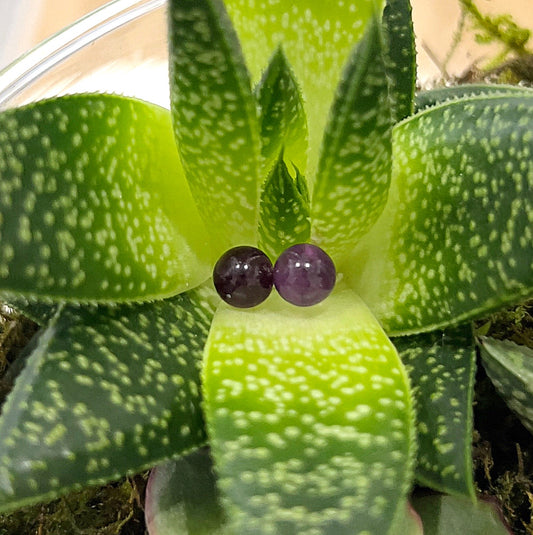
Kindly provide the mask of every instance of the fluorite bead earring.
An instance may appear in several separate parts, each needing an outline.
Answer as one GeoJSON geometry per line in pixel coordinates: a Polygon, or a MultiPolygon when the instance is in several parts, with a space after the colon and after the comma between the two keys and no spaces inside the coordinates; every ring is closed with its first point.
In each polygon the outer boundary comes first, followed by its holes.
{"type": "Polygon", "coordinates": [[[226,251],[220,258],[215,265],[213,273],[213,280],[215,288],[221,298],[230,305],[240,308],[248,308],[256,306],[265,300],[271,292],[273,285],[273,269],[271,261],[261,250],[250,246],[239,246],[226,251]]]}
{"type": "Polygon", "coordinates": [[[320,247],[310,244],[297,244],[285,250],[279,257],[274,266],[273,277],[274,285],[283,299],[297,306],[312,306],[322,301],[332,292],[336,279],[336,271],[333,261],[320,247]]]}
{"type": "Polygon", "coordinates": [[[222,255],[214,267],[213,276],[214,285],[221,298],[230,305],[240,308],[248,308],[256,306],[267,299],[274,285],[283,299],[297,306],[312,306],[322,301],[332,292],[336,279],[336,272],[334,264],[330,257],[319,247],[311,244],[297,244],[285,250],[280,256],[273,267],[268,257],[259,249],[249,246],[239,246],[231,249],[222,255]]]}

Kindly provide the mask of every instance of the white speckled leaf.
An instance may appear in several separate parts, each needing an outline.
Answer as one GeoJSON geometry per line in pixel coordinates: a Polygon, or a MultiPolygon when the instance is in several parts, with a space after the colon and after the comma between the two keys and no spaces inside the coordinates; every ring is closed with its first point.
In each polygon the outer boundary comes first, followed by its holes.
{"type": "Polygon", "coordinates": [[[290,305],[274,294],[262,305],[247,311],[222,307],[216,312],[206,347],[203,375],[206,417],[212,450],[231,530],[240,535],[286,534],[367,535],[389,533],[392,523],[404,513],[407,492],[411,483],[415,447],[412,403],[406,374],[396,351],[370,312],[352,291],[338,288],[328,299],[313,307],[300,308],[290,305]]]}
{"type": "Polygon", "coordinates": [[[60,305],[59,303],[51,304],[53,303],[48,303],[38,302],[20,297],[15,298],[10,298],[8,305],[36,323],[40,326],[46,325],[52,318],[60,305]]]}
{"type": "Polygon", "coordinates": [[[246,0],[228,0],[227,8],[238,33],[246,60],[254,81],[259,79],[272,54],[281,44],[301,86],[308,119],[310,152],[307,176],[313,176],[316,170],[321,139],[334,93],[340,77],[342,68],[354,45],[362,36],[366,23],[373,13],[382,9],[385,0],[360,0],[356,2],[312,0],[293,0],[288,4],[280,0],[263,0],[257,3],[246,0]]]}
{"type": "Polygon", "coordinates": [[[447,87],[442,87],[418,92],[415,97],[415,108],[417,112],[422,111],[427,108],[435,105],[458,99],[479,96],[498,96],[518,94],[533,95],[533,89],[519,86],[500,84],[466,84],[462,85],[447,87]]]}
{"type": "Polygon", "coordinates": [[[533,109],[533,97],[518,96],[476,97],[435,106],[400,123],[394,128],[393,149],[393,176],[387,205],[380,219],[359,245],[349,263],[339,268],[349,276],[352,285],[390,333],[415,332],[463,322],[533,294],[533,109]]]}
{"type": "Polygon", "coordinates": [[[210,275],[211,259],[207,233],[196,210],[183,175],[175,145],[168,111],[148,103],[111,95],[75,95],[35,103],[21,108],[4,111],[0,115],[0,293],[7,295],[79,301],[115,301],[142,300],[172,295],[198,285],[210,275]]]}
{"type": "Polygon", "coordinates": [[[255,90],[257,100],[260,107],[261,139],[262,143],[263,169],[269,172],[282,149],[286,160],[298,168],[301,172],[305,173],[307,161],[308,136],[306,116],[300,90],[281,46],[274,54],[260,82],[255,90]]]}
{"type": "Polygon", "coordinates": [[[488,375],[498,391],[510,407],[518,416],[526,428],[533,434],[533,349],[525,346],[520,346],[510,341],[503,341],[485,337],[481,337],[481,355],[483,363],[488,375]]]}
{"type": "Polygon", "coordinates": [[[259,227],[259,238],[258,245],[274,262],[287,247],[299,243],[305,243],[309,241],[310,230],[308,193],[305,180],[296,169],[296,178],[291,176],[284,161],[284,155],[280,154],[266,181],[261,197],[259,227]]]}
{"type": "Polygon", "coordinates": [[[396,121],[402,120],[413,113],[413,101],[415,92],[416,74],[416,56],[415,41],[410,0],[387,0],[383,16],[387,63],[387,73],[391,80],[390,89],[394,104],[394,115],[396,121]]]}
{"type": "Polygon", "coordinates": [[[176,139],[187,178],[201,214],[214,238],[214,246],[221,251],[231,245],[256,243],[258,201],[260,184],[261,145],[255,97],[252,92],[248,73],[235,32],[228,17],[222,0],[172,0],[169,5],[169,17],[171,105],[176,139]]]}
{"type": "Polygon", "coordinates": [[[166,300],[143,304],[90,307],[62,307],[34,344],[34,348],[3,407],[0,419],[0,510],[6,510],[44,499],[50,499],[71,488],[104,482],[144,469],[204,442],[205,436],[200,400],[199,371],[203,348],[213,311],[208,299],[195,290],[166,300]]]}
{"type": "Polygon", "coordinates": [[[416,477],[423,485],[443,492],[475,497],[473,479],[472,454],[471,450],[473,419],[473,395],[476,363],[474,344],[471,325],[467,325],[445,331],[395,338],[393,342],[399,352],[412,381],[417,416],[418,450],[416,477]]]}
{"type": "Polygon", "coordinates": [[[347,255],[359,240],[375,222],[384,208],[390,181],[392,130],[392,102],[389,97],[388,83],[385,68],[382,38],[379,21],[375,17],[369,23],[364,37],[351,56],[338,89],[324,136],[315,187],[312,197],[311,214],[313,241],[325,249],[335,262],[347,255]]]}
{"type": "Polygon", "coordinates": [[[146,488],[145,515],[147,528],[149,535],[221,535],[228,532],[224,528],[225,516],[220,503],[213,466],[208,448],[201,448],[175,461],[169,461],[152,469],[146,488]]]}

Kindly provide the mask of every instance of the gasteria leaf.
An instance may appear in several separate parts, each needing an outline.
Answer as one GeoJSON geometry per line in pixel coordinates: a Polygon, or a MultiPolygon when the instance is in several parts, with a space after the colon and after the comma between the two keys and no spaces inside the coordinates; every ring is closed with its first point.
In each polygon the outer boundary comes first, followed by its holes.
{"type": "Polygon", "coordinates": [[[437,495],[419,497],[413,501],[413,505],[422,519],[424,526],[424,535],[448,535],[454,533],[463,533],[467,526],[469,535],[512,535],[511,531],[507,528],[501,518],[501,514],[494,503],[481,501],[473,504],[472,500],[460,497],[437,495]]]}
{"type": "Polygon", "coordinates": [[[223,307],[216,312],[205,351],[204,386],[206,419],[221,491],[227,507],[230,529],[239,534],[302,533],[345,534],[388,533],[394,521],[404,514],[412,473],[415,444],[411,398],[405,372],[394,348],[369,311],[350,290],[339,289],[316,307],[296,308],[274,295],[258,308],[245,311],[223,307]]]}
{"type": "Polygon", "coordinates": [[[0,420],[0,511],[56,496],[70,488],[105,482],[148,467],[205,442],[203,418],[200,406],[199,370],[204,342],[213,312],[208,300],[194,291],[167,300],[144,304],[76,308],[62,306],[40,337],[4,406],[0,420]]]}
{"type": "Polygon", "coordinates": [[[396,121],[400,121],[413,113],[413,104],[415,92],[416,74],[416,59],[415,38],[412,19],[410,0],[387,0],[383,18],[386,49],[387,67],[387,73],[391,80],[390,87],[390,93],[394,103],[393,109],[396,121]]]}
{"type": "Polygon", "coordinates": [[[201,448],[175,461],[170,461],[158,466],[151,471],[146,490],[145,511],[146,522],[149,535],[220,535],[227,533],[225,529],[225,516],[220,504],[213,465],[208,448],[201,448]]]}
{"type": "Polygon", "coordinates": [[[421,519],[409,503],[405,511],[403,517],[399,517],[398,521],[395,523],[394,530],[390,531],[391,535],[401,534],[402,535],[424,535],[424,530],[421,519]]]}
{"type": "Polygon", "coordinates": [[[57,304],[38,302],[20,297],[16,298],[11,298],[8,305],[40,326],[46,325],[53,317],[60,305],[56,303],[57,304]]]}
{"type": "Polygon", "coordinates": [[[227,14],[222,0],[173,0],[170,4],[170,63],[171,105],[176,139],[188,181],[203,218],[214,237],[215,246],[220,253],[231,245],[256,242],[260,177],[261,146],[255,98],[252,93],[248,72],[242,56],[239,43],[227,14]]]}
{"type": "Polygon", "coordinates": [[[255,91],[261,112],[260,116],[263,164],[263,168],[269,171],[281,150],[283,150],[285,158],[301,171],[305,173],[307,161],[307,123],[301,93],[281,46],[274,54],[262,78],[255,91]]]}
{"type": "Polygon", "coordinates": [[[466,325],[445,331],[395,338],[393,342],[399,352],[414,385],[413,392],[417,411],[418,455],[415,477],[425,486],[452,494],[463,495],[473,498],[475,494],[472,462],[473,396],[475,372],[475,351],[471,325],[466,325]]]}
{"type": "Polygon", "coordinates": [[[533,434],[533,349],[525,346],[520,346],[510,341],[498,340],[486,337],[481,337],[481,353],[483,364],[491,380],[500,394],[509,406],[519,417],[526,428],[533,434]]]}
{"type": "Polygon", "coordinates": [[[533,95],[533,90],[529,88],[525,87],[501,84],[466,84],[457,86],[445,87],[441,87],[418,92],[415,97],[415,108],[417,112],[421,111],[429,107],[448,102],[453,100],[473,97],[478,96],[494,96],[517,95],[522,94],[529,95],[533,95]]]}
{"type": "Polygon", "coordinates": [[[392,105],[389,94],[380,24],[376,17],[369,21],[364,37],[350,57],[337,92],[323,140],[317,176],[311,204],[312,236],[314,241],[326,250],[336,260],[346,256],[359,240],[375,222],[385,206],[390,179],[392,131],[392,105]]]}
{"type": "Polygon", "coordinates": [[[344,64],[354,44],[361,38],[368,20],[376,12],[381,12],[385,0],[359,0],[355,2],[325,2],[321,0],[294,0],[288,5],[284,2],[250,2],[246,0],[232,0],[227,7],[241,41],[243,51],[254,80],[259,80],[264,67],[275,50],[281,45],[301,87],[306,108],[309,131],[309,165],[306,171],[306,176],[313,176],[316,171],[318,152],[329,108],[344,64]]]}
{"type": "Polygon", "coordinates": [[[357,260],[346,266],[345,272],[352,277],[352,284],[390,333],[421,331],[462,322],[531,295],[533,291],[533,199],[530,193],[533,189],[533,97],[523,95],[494,97],[475,97],[435,106],[400,123],[394,129],[393,180],[387,205],[381,218],[361,243],[354,255],[357,260]]]}
{"type": "Polygon", "coordinates": [[[143,300],[175,294],[198,285],[208,277],[212,260],[207,233],[195,208],[182,172],[174,142],[169,114],[166,110],[150,104],[122,97],[106,95],[76,95],[44,101],[3,112],[0,117],[0,293],[7,296],[72,301],[114,301],[143,300]]]}
{"type": "Polygon", "coordinates": [[[290,175],[281,153],[267,179],[261,196],[259,228],[259,247],[269,255],[274,262],[286,248],[294,244],[308,242],[310,233],[309,202],[306,182],[297,169],[295,179],[290,175]]]}

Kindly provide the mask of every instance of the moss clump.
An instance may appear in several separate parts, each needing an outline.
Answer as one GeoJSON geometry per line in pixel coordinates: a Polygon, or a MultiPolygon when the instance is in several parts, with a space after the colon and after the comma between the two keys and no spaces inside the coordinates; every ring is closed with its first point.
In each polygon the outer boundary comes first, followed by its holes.
{"type": "Polygon", "coordinates": [[[520,421],[507,407],[480,366],[476,382],[475,428],[473,450],[476,486],[484,496],[493,496],[498,500],[505,518],[511,526],[515,535],[533,535],[533,441],[530,433],[523,426],[520,421]]]}
{"type": "MultiPolygon", "coordinates": [[[[516,535],[533,535],[533,437],[500,397],[481,365],[479,363],[476,381],[475,408],[474,460],[476,484],[483,494],[496,497],[501,506],[505,517],[516,535]]],[[[518,344],[533,348],[533,300],[529,300],[521,305],[505,310],[478,323],[477,333],[500,339],[509,339],[518,344]]]]}
{"type": "Polygon", "coordinates": [[[148,474],[132,477],[101,487],[84,489],[48,503],[25,508],[6,515],[0,515],[0,535],[27,534],[46,535],[145,535],[144,513],[142,507],[144,491],[148,474]]]}
{"type": "Polygon", "coordinates": [[[459,0],[464,13],[471,19],[477,42],[484,44],[495,42],[501,44],[504,49],[501,56],[492,60],[498,63],[504,60],[506,55],[510,53],[520,56],[524,56],[530,53],[528,52],[527,45],[531,37],[531,31],[526,28],[520,27],[509,14],[504,14],[492,16],[482,14],[473,0],[459,0]]]}
{"type": "Polygon", "coordinates": [[[17,357],[38,329],[38,326],[30,320],[19,314],[8,306],[0,304],[0,406],[11,389],[15,375],[14,370],[11,370],[11,366],[17,357]]]}
{"type": "Polygon", "coordinates": [[[533,30],[519,26],[510,14],[487,15],[481,12],[475,0],[458,0],[461,7],[461,16],[451,44],[440,67],[446,82],[462,84],[478,82],[503,83],[516,85],[533,86],[533,52],[530,46],[533,30]],[[495,44],[499,50],[494,57],[487,59],[482,65],[474,64],[459,77],[451,77],[447,72],[447,66],[462,42],[465,32],[473,33],[475,40],[481,44],[495,44]]]}
{"type": "Polygon", "coordinates": [[[533,348],[533,298],[517,306],[502,311],[489,317],[482,321],[478,322],[476,332],[479,335],[483,335],[488,336],[502,340],[506,339],[511,340],[520,345],[524,345],[533,348]]]}

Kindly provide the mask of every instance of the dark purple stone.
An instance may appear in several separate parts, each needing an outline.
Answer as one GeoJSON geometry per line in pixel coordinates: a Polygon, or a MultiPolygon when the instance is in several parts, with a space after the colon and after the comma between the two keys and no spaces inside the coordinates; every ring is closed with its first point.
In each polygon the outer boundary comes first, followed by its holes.
{"type": "Polygon", "coordinates": [[[270,294],[273,286],[272,263],[265,253],[254,247],[248,246],[239,246],[229,250],[221,256],[214,267],[213,280],[215,288],[222,299],[231,305],[240,308],[249,308],[257,305],[264,301],[270,294]]]}
{"type": "Polygon", "coordinates": [[[334,264],[330,257],[320,248],[311,244],[298,244],[289,248],[282,253],[274,265],[274,285],[283,299],[297,306],[310,306],[318,303],[325,299],[331,292],[335,284],[336,272],[334,264]]]}

